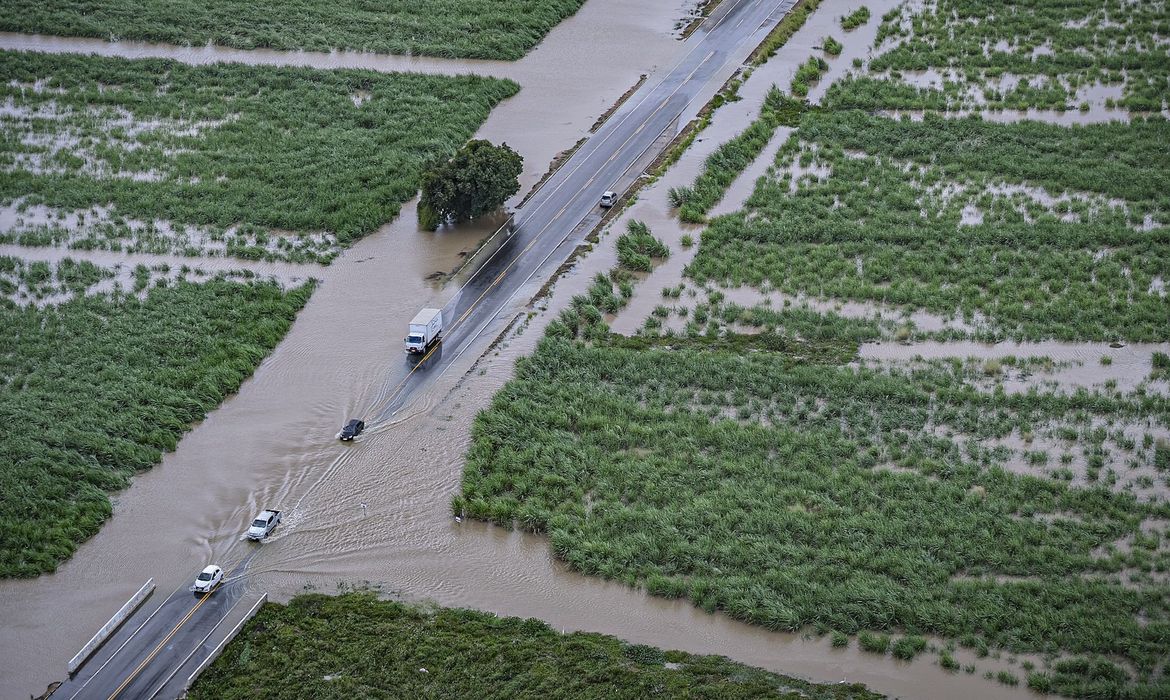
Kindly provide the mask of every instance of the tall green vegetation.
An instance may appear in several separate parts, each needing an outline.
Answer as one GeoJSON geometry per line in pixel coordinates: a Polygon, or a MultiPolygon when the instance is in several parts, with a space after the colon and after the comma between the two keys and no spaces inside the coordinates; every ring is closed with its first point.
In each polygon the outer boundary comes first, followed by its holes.
{"type": "Polygon", "coordinates": [[[808,104],[787,97],[774,85],[766,95],[759,117],[742,132],[715,150],[704,162],[703,169],[691,186],[672,188],[668,194],[672,205],[679,208],[679,217],[682,221],[697,223],[705,221],[707,212],[721,199],[734,180],[756,159],[773,136],[777,127],[783,124],[795,125],[808,104]]]}
{"type": "Polygon", "coordinates": [[[841,18],[840,23],[843,30],[847,31],[852,31],[868,22],[871,16],[870,11],[867,6],[862,6],[848,15],[841,18]]]}
{"type": "Polygon", "coordinates": [[[564,634],[535,619],[503,618],[472,610],[412,606],[353,593],[335,597],[315,594],[297,596],[287,606],[267,603],[191,688],[191,699],[249,699],[261,695],[274,698],[431,697],[497,698],[638,699],[656,695],[672,698],[761,698],[795,700],[876,700],[881,697],[857,684],[820,685],[735,663],[721,656],[703,656],[628,643],[607,635],[578,632],[564,634]]]}
{"type": "Polygon", "coordinates": [[[52,299],[84,294],[92,287],[102,281],[113,277],[113,271],[96,265],[86,260],[77,261],[66,257],[54,265],[44,261],[28,261],[8,256],[0,256],[0,306],[12,306],[29,301],[45,302],[52,299]]]}
{"type": "Polygon", "coordinates": [[[627,225],[627,232],[620,235],[616,243],[618,254],[619,265],[631,271],[646,272],[651,271],[651,258],[665,258],[669,256],[669,249],[661,240],[654,237],[644,222],[631,219],[627,225]]]}
{"type": "Polygon", "coordinates": [[[849,109],[840,109],[809,116],[801,125],[800,138],[875,156],[909,161],[922,166],[937,165],[943,175],[993,177],[1013,183],[1036,185],[1058,194],[1068,190],[1094,193],[1126,201],[1138,217],[1148,213],[1170,222],[1170,152],[1161,146],[1170,139],[1170,121],[1161,118],[1137,119],[1127,124],[1116,122],[1069,127],[1032,121],[1003,124],[977,118],[950,119],[931,114],[920,121],[890,119],[849,109]]]}
{"type": "Polygon", "coordinates": [[[53,570],[112,513],[107,492],[125,487],[134,473],[151,468],[165,451],[174,449],[180,436],[240,385],[284,335],[312,290],[309,284],[286,292],[274,283],[237,283],[217,278],[202,284],[180,282],[150,289],[144,300],[128,294],[80,297],[54,308],[0,306],[0,426],[0,526],[0,576],[33,576],[53,570]]]}
{"type": "MultiPolygon", "coordinates": [[[[1170,610],[1158,572],[1170,565],[1170,550],[1143,532],[1143,523],[1164,522],[1170,508],[1099,488],[1073,488],[1059,481],[1011,474],[980,440],[1016,425],[1079,412],[1101,417],[1134,410],[1166,424],[1167,401],[1126,400],[1088,393],[1007,395],[977,390],[951,368],[901,372],[820,364],[765,350],[741,355],[701,350],[635,350],[547,337],[477,421],[455,512],[549,535],[554,553],[581,572],[610,578],[774,629],[897,630],[1004,648],[1015,653],[1049,653],[1078,659],[1102,654],[1132,666],[1136,675],[1110,663],[1110,692],[1166,693],[1168,681],[1156,673],[1166,662],[1170,610]],[[1111,545],[1129,539],[1133,549],[1111,545]]],[[[896,647],[904,657],[921,648],[914,637],[896,647]]]]}
{"type": "Polygon", "coordinates": [[[117,214],[149,222],[159,219],[188,224],[225,227],[240,224],[299,232],[327,231],[345,245],[396,216],[401,203],[416,195],[424,163],[449,156],[478,128],[495,104],[519,90],[514,82],[470,76],[448,77],[349,70],[328,71],[221,64],[193,66],[166,60],[140,60],[0,51],[0,73],[7,77],[0,94],[10,105],[0,122],[5,137],[0,144],[0,157],[11,164],[0,175],[0,198],[73,209],[112,204],[117,214]]]}
{"type": "Polygon", "coordinates": [[[822,0],[798,0],[794,7],[788,11],[776,26],[755,50],[748,61],[754,65],[762,64],[775,55],[777,51],[787,43],[788,39],[800,29],[811,14],[817,9],[822,0]]]}
{"type": "Polygon", "coordinates": [[[1155,280],[1170,278],[1170,235],[1164,227],[1144,231],[1143,218],[1164,212],[1170,183],[1145,165],[1167,160],[1154,146],[1170,136],[1165,121],[1099,125],[1072,130],[1036,123],[997,125],[976,119],[903,122],[852,112],[807,114],[799,131],[779,152],[777,176],[761,180],[743,212],[717,219],[702,235],[702,245],[686,273],[698,281],[767,286],[787,293],[873,302],[887,306],[924,310],[957,321],[949,335],[973,334],[986,338],[1163,341],[1170,339],[1170,299],[1160,293],[1155,280]],[[1046,203],[1002,183],[1042,185],[1055,193],[1083,190],[1081,197],[1046,203]]]}
{"type": "MultiPolygon", "coordinates": [[[[1167,79],[1170,59],[1161,40],[1170,29],[1165,10],[1159,3],[1130,3],[1123,0],[1074,0],[1066,2],[1020,2],[978,3],[961,0],[941,0],[915,13],[905,7],[884,17],[877,43],[891,37],[901,41],[869,62],[870,71],[890,74],[876,79],[886,85],[900,84],[900,72],[932,69],[957,75],[956,85],[966,93],[951,100],[951,108],[980,106],[1007,108],[1046,107],[1071,110],[1077,90],[1098,84],[1122,86],[1122,95],[1116,105],[1139,111],[1162,111],[1170,95],[1167,79]],[[1014,80],[999,83],[1005,76],[1014,80]]],[[[891,99],[888,108],[904,106],[891,99]]],[[[888,98],[907,94],[888,92],[888,98]]]]}
{"type": "Polygon", "coordinates": [[[44,34],[142,40],[199,46],[209,43],[245,49],[262,48],[326,51],[339,48],[383,53],[412,54],[444,57],[513,60],[520,58],[560,22],[577,11],[584,0],[488,0],[448,2],[441,0],[385,0],[374,4],[347,0],[303,0],[274,3],[251,0],[84,0],[9,0],[0,19],[0,30],[44,34]]]}
{"type": "Polygon", "coordinates": [[[468,221],[497,210],[507,199],[519,190],[519,176],[523,169],[523,158],[506,144],[496,146],[485,140],[473,140],[464,146],[451,158],[430,168],[423,174],[418,213],[420,226],[433,231],[442,223],[468,221]]]}
{"type": "Polygon", "coordinates": [[[799,66],[791,83],[792,94],[801,97],[806,97],[811,86],[818,82],[823,74],[828,71],[828,65],[825,60],[817,56],[812,56],[804,63],[799,66]]]}

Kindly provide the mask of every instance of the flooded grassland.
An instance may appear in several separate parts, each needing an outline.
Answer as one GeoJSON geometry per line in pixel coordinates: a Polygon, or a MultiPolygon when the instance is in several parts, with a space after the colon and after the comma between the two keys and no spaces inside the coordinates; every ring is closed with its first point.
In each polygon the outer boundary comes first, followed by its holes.
{"type": "MultiPolygon", "coordinates": [[[[1036,110],[1051,104],[1028,98],[994,122],[929,112],[923,121],[896,120],[851,109],[873,96],[860,78],[913,37],[914,12],[956,16],[950,3],[873,12],[869,49],[851,47],[852,35],[835,28],[848,63],[808,46],[789,58],[787,80],[758,81],[769,62],[741,86],[740,118],[722,132],[719,112],[696,149],[640,196],[556,291],[543,340],[477,421],[456,509],[472,517],[550,536],[552,553],[575,570],[767,628],[797,630],[808,638],[788,648],[857,650],[866,680],[882,670],[903,683],[938,681],[929,696],[1007,693],[1033,690],[1081,697],[1103,692],[1165,692],[1170,506],[1170,302],[1166,298],[1165,121],[1143,117],[1166,107],[1140,102],[1141,85],[1126,86],[1110,108],[1120,117],[1106,124],[1084,109],[1080,128],[1036,110]],[[707,224],[679,224],[669,203],[707,167],[702,161],[756,117],[771,81],[787,87],[811,54],[829,67],[809,91],[813,103],[794,128],[778,127],[757,161],[732,181],[707,224]],[[646,232],[666,245],[635,241],[646,232]]],[[[873,688],[898,693],[889,678],[873,681],[873,688]]],[[[1098,12],[1087,3],[1062,12],[1098,12]]],[[[1130,46],[1159,40],[1139,33],[1130,46]]]]}
{"type": "MultiPolygon", "coordinates": [[[[320,282],[286,338],[268,355],[235,395],[191,429],[178,445],[162,444],[162,461],[113,498],[113,518],[52,575],[3,582],[0,695],[38,691],[63,674],[64,663],[147,577],[167,591],[186,584],[190,571],[211,559],[230,563],[244,553],[238,530],[257,506],[279,502],[292,512],[282,528],[290,539],[274,541],[254,563],[258,586],[278,596],[295,593],[314,580],[389,580],[416,599],[451,591],[452,571],[468,576],[450,601],[491,609],[494,598],[506,596],[527,559],[493,550],[470,569],[465,551],[452,554],[430,544],[451,534],[418,536],[448,522],[445,489],[456,484],[460,451],[451,422],[441,422],[428,457],[410,430],[436,403],[425,397],[392,424],[372,427],[359,452],[340,450],[332,435],[344,419],[367,411],[383,392],[386,372],[402,363],[399,326],[421,306],[440,304],[453,293],[432,280],[456,268],[499,221],[435,232],[418,231],[412,201],[405,204],[399,217],[346,248],[337,245],[333,224],[297,228],[264,220],[241,232],[232,221],[204,223],[194,214],[148,207],[134,213],[94,201],[30,199],[26,192],[9,200],[4,215],[5,254],[20,259],[13,270],[37,266],[28,285],[15,273],[10,300],[20,308],[55,308],[62,288],[74,298],[83,284],[87,300],[116,287],[135,298],[153,293],[160,281],[176,289],[180,277],[199,284],[223,271],[234,279],[273,278],[290,291],[312,277],[320,282]],[[383,478],[362,511],[343,477],[348,468],[383,478]],[[303,257],[273,241],[308,240],[303,257]],[[360,526],[363,514],[385,535],[378,541],[360,526]],[[474,584],[493,576],[510,583],[502,589],[474,584]],[[409,470],[393,467],[395,455],[408,456],[409,470]],[[420,573],[412,576],[403,559],[415,560],[420,573]],[[334,257],[328,268],[309,262],[334,257]],[[383,566],[406,575],[384,576],[383,566]],[[102,270],[90,276],[87,262],[102,270]]],[[[552,32],[543,44],[513,66],[523,90],[500,106],[479,129],[478,137],[507,142],[525,156],[524,187],[534,184],[555,154],[587,134],[590,125],[641,76],[667,64],[680,46],[669,34],[676,8],[596,1],[552,32]],[[592,80],[602,68],[612,81],[592,80]]],[[[248,121],[242,118],[193,132],[146,117],[119,125],[125,114],[88,115],[87,101],[105,99],[107,82],[87,83],[72,112],[60,119],[63,102],[54,102],[53,114],[25,104],[58,101],[57,88],[31,75],[12,86],[8,125],[30,135],[73,130],[90,140],[93,158],[65,161],[68,172],[39,172],[30,165],[19,177],[47,193],[60,177],[91,178],[124,194],[145,187],[180,192],[194,183],[171,176],[190,148],[205,147],[204,137],[248,121]],[[93,167],[115,153],[121,165],[144,148],[165,179],[117,177],[129,169],[93,167]]],[[[336,90],[336,107],[359,115],[378,100],[380,77],[367,73],[366,84],[336,90]]],[[[55,52],[87,51],[62,39],[52,45],[55,52]]],[[[226,191],[239,183],[208,178],[226,191]]],[[[191,50],[174,47],[172,56],[181,61],[191,50]]],[[[353,188],[342,185],[329,196],[343,196],[353,188]]],[[[297,216],[301,208],[288,206],[281,216],[297,216]]],[[[85,60],[86,71],[109,59],[85,60]]],[[[247,68],[207,68],[247,74],[247,68]]],[[[549,597],[572,601],[572,592],[549,597]]]]}

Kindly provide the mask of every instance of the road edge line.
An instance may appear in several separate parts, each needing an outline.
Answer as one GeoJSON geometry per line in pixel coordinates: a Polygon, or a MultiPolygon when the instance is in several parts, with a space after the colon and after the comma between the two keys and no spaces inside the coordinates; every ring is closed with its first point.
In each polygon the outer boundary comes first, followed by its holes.
{"type": "Polygon", "coordinates": [[[258,610],[269,599],[266,591],[242,619],[217,646],[212,652],[187,679],[184,685],[184,694],[188,691],[196,678],[200,674],[221,654],[224,649],[238,634],[246,623],[256,614],[258,610]]]}
{"type": "Polygon", "coordinates": [[[154,591],[156,587],[152,577],[101,627],[67,664],[67,674],[72,677],[90,657],[105,643],[154,591]]]}

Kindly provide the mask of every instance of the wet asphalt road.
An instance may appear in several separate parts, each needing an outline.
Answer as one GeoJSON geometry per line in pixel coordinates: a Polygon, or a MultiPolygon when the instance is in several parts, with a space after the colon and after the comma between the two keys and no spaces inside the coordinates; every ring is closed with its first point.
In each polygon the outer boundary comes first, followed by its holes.
{"type": "MultiPolygon", "coordinates": [[[[68,700],[88,698],[122,698],[179,697],[188,677],[211,652],[226,630],[224,622],[238,603],[255,599],[260,596],[247,596],[246,573],[250,559],[260,550],[256,547],[239,563],[225,571],[224,582],[210,595],[195,595],[186,586],[176,590],[160,602],[158,590],[117,630],[77,672],[53,693],[53,700],[68,700]]],[[[198,572],[192,572],[191,582],[198,572]]]]}
{"type": "MultiPolygon", "coordinates": [[[[489,247],[443,310],[446,325],[442,342],[423,360],[405,358],[397,376],[388,376],[378,401],[366,416],[367,425],[390,419],[421,394],[466,352],[481,353],[518,312],[518,307],[539,288],[582,242],[602,213],[597,204],[604,190],[625,191],[639,175],[631,169],[665,134],[668,139],[695,99],[712,90],[711,80],[728,75],[728,61],[737,60],[792,8],[796,0],[726,0],[688,41],[685,55],[659,82],[646,84],[606,121],[515,215],[516,226],[489,247]]],[[[225,621],[238,604],[259,598],[247,591],[246,566],[262,549],[254,547],[242,562],[230,569],[224,584],[212,595],[197,599],[185,588],[174,592],[159,604],[157,591],[81,669],[54,693],[53,699],[178,697],[188,677],[230,627],[225,621]]]]}
{"type": "Polygon", "coordinates": [[[665,134],[671,138],[679,119],[714,78],[723,74],[730,59],[741,57],[750,37],[760,38],[795,5],[796,0],[739,0],[725,1],[689,40],[685,56],[657,83],[647,83],[612,115],[516,214],[516,226],[509,239],[486,258],[443,309],[445,328],[441,345],[421,363],[412,358],[403,365],[402,376],[392,380],[383,399],[369,415],[375,422],[391,418],[465,352],[481,352],[515,314],[516,296],[531,281],[547,279],[567,259],[601,217],[599,198],[605,190],[625,191],[639,175],[631,168],[665,134]]]}

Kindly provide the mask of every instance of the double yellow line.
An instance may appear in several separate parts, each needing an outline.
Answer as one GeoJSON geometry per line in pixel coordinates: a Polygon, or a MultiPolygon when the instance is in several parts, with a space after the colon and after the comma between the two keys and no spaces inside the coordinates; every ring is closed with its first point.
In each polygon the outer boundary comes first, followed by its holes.
{"type": "Polygon", "coordinates": [[[113,700],[122,693],[129,684],[133,682],[142,671],[174,636],[191,618],[210,597],[217,588],[205,594],[199,601],[175,626],[170,632],[114,691],[106,700],[113,700]]]}

